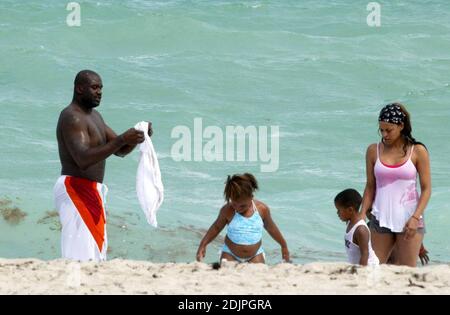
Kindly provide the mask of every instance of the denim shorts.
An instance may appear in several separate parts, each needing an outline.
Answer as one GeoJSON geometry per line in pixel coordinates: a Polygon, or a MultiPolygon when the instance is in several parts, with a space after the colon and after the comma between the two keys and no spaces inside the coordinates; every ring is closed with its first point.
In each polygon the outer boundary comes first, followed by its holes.
{"type": "MultiPolygon", "coordinates": [[[[389,228],[383,227],[380,226],[379,222],[374,216],[370,214],[368,217],[370,221],[368,222],[368,226],[369,228],[374,230],[378,233],[391,233],[400,234],[405,232],[392,232],[389,228]]],[[[426,232],[424,221],[422,217],[419,222],[419,226],[417,230],[417,233],[424,235],[426,232]]]]}

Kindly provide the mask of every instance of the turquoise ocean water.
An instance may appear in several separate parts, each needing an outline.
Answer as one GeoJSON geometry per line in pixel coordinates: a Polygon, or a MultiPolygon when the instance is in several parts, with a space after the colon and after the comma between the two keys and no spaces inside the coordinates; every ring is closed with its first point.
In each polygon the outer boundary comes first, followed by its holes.
{"type": "MultiPolygon", "coordinates": [[[[66,23],[66,1],[42,0],[24,1],[0,0],[0,197],[28,214],[18,225],[10,224],[0,217],[0,257],[32,257],[52,259],[60,256],[58,217],[45,218],[46,212],[54,210],[52,190],[60,171],[55,131],[59,111],[71,101],[73,78],[79,70],[87,68],[100,72],[104,82],[103,101],[98,109],[115,132],[122,132],[142,120],[152,120],[154,127],[153,141],[158,152],[165,190],[165,201],[158,213],[159,229],[150,228],[138,204],[134,187],[138,156],[136,151],[124,159],[108,158],[105,182],[109,187],[108,210],[109,258],[119,257],[164,262],[194,261],[198,242],[217,215],[222,203],[223,182],[228,174],[247,171],[256,174],[262,188],[256,196],[271,207],[273,217],[287,240],[294,262],[344,261],[343,224],[338,220],[333,204],[335,193],[352,186],[362,193],[365,183],[365,152],[368,145],[378,141],[377,116],[382,104],[397,100],[405,103],[412,116],[413,135],[428,146],[431,158],[433,194],[426,212],[427,233],[425,244],[434,263],[450,262],[450,178],[449,114],[450,84],[450,4],[447,0],[419,1],[381,1],[381,27],[369,27],[366,22],[368,1],[293,1],[143,1],[81,1],[81,27],[69,27],[66,23]],[[261,162],[217,162],[173,161],[170,151],[176,140],[171,137],[172,128],[186,124],[192,131],[194,118],[202,118],[204,126],[217,126],[223,130],[228,125],[279,126],[279,169],[268,174],[260,171],[261,162]]],[[[281,262],[281,254],[278,246],[266,232],[263,241],[270,263],[281,262]]],[[[219,238],[208,247],[206,262],[217,261],[220,243],[219,238]]]]}

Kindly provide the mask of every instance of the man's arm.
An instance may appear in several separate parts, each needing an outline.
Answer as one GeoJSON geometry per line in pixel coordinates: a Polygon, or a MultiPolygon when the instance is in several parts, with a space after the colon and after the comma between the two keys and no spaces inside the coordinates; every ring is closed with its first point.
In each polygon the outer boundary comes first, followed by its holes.
{"type": "MultiPolygon", "coordinates": [[[[137,144],[132,145],[124,144],[119,150],[114,153],[116,156],[123,157],[133,151],[137,144]]],[[[105,127],[107,142],[113,141],[118,137],[116,133],[105,123],[105,127]]],[[[153,132],[152,130],[151,123],[149,123],[149,128],[148,132],[149,136],[151,136],[153,132]]]]}
{"type": "Polygon", "coordinates": [[[86,122],[80,117],[73,113],[69,113],[62,117],[61,128],[64,142],[70,154],[80,169],[84,170],[97,163],[104,160],[119,149],[125,142],[123,138],[118,137],[113,141],[107,143],[107,144],[91,148],[90,145],[90,138],[86,122]]]}
{"type": "Polygon", "coordinates": [[[135,145],[144,141],[143,133],[131,128],[121,135],[103,145],[92,147],[90,145],[90,138],[86,122],[80,117],[73,113],[67,113],[62,119],[62,135],[66,146],[73,159],[81,170],[85,170],[91,166],[104,160],[116,152],[125,145],[135,145]]]}
{"type": "MultiPolygon", "coordinates": [[[[123,157],[133,151],[137,144],[131,145],[125,144],[119,148],[115,153],[114,151],[114,155],[121,157],[123,157]]],[[[107,143],[114,141],[118,138],[117,134],[107,125],[105,123],[105,128],[107,143]]]]}

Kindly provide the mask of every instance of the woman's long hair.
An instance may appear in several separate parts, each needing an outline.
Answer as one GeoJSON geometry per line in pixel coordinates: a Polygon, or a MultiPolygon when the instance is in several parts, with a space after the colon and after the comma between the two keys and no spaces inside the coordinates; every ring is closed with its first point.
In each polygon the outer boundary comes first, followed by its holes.
{"type": "Polygon", "coordinates": [[[404,126],[401,132],[401,134],[405,141],[405,143],[403,147],[404,152],[404,156],[406,156],[408,147],[408,145],[416,145],[416,144],[424,146],[427,149],[425,145],[422,143],[416,140],[412,135],[412,128],[410,115],[403,104],[399,103],[393,103],[388,105],[394,105],[399,106],[401,110],[404,114],[405,115],[404,120],[403,122],[404,126]]]}

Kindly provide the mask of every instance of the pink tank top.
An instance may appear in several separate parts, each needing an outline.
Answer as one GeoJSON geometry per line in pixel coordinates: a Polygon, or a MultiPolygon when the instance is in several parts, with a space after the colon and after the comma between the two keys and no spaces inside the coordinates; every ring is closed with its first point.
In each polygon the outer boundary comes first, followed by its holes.
{"type": "Polygon", "coordinates": [[[402,233],[406,223],[414,213],[418,204],[419,196],[417,189],[417,170],[411,159],[414,147],[414,144],[411,148],[411,151],[408,160],[401,164],[393,166],[387,165],[381,162],[379,149],[380,145],[378,143],[377,148],[377,159],[374,168],[374,173],[376,181],[376,188],[375,199],[372,206],[372,213],[379,222],[380,226],[388,228],[393,232],[402,233]]]}

